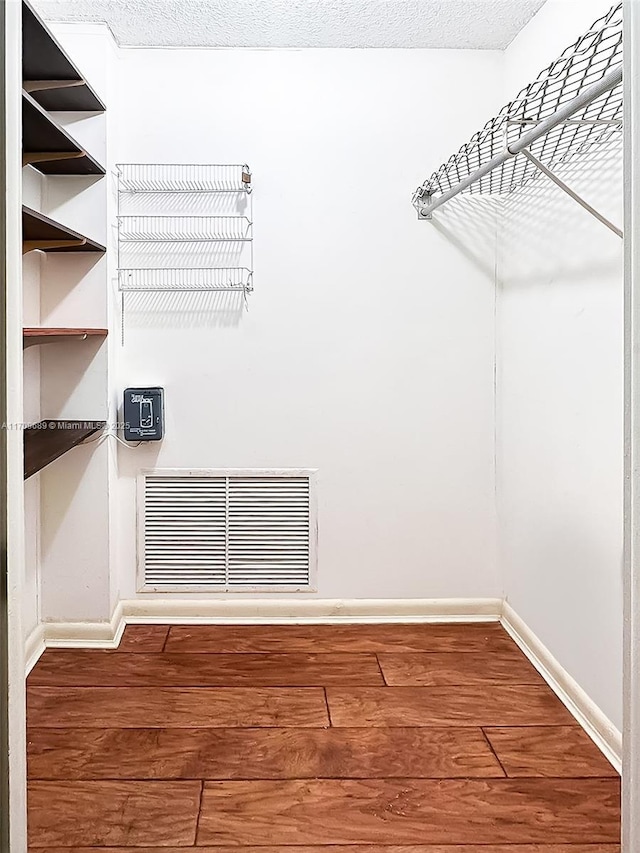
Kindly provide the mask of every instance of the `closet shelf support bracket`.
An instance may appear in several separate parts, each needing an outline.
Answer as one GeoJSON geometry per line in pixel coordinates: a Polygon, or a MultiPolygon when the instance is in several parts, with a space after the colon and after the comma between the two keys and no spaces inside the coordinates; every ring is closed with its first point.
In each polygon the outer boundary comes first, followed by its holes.
{"type": "Polygon", "coordinates": [[[553,182],[568,195],[599,221],[621,238],[623,238],[623,231],[598,211],[577,193],[573,190],[539,160],[527,149],[523,149],[521,153],[543,174],[553,182]]]}
{"type": "Polygon", "coordinates": [[[23,167],[37,163],[42,163],[55,162],[65,160],[79,159],[86,156],[86,152],[81,150],[76,152],[29,152],[23,153],[22,160],[23,167]]]}
{"type": "Polygon", "coordinates": [[[86,245],[87,241],[84,237],[83,239],[54,239],[48,240],[44,239],[24,240],[22,254],[26,254],[35,250],[45,251],[50,250],[62,250],[77,249],[86,245]]]}
{"type": "Polygon", "coordinates": [[[22,85],[24,90],[29,93],[68,88],[72,88],[87,85],[84,79],[76,80],[38,80],[24,81],[22,85]]]}
{"type": "Polygon", "coordinates": [[[430,208],[433,194],[425,190],[420,196],[419,201],[419,206],[417,210],[418,214],[418,219],[430,221],[433,217],[430,208]]]}

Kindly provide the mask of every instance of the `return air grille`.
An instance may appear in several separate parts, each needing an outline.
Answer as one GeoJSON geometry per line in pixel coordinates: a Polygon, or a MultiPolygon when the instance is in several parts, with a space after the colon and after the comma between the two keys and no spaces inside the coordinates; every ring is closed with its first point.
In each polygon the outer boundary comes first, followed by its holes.
{"type": "Polygon", "coordinates": [[[179,591],[258,589],[310,589],[316,530],[312,472],[304,472],[268,474],[166,471],[141,474],[140,487],[140,589],[147,591],[179,591]]]}

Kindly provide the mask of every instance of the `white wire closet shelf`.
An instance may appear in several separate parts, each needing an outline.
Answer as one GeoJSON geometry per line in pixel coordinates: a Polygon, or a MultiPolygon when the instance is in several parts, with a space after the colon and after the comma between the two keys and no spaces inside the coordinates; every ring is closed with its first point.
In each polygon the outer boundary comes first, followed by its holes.
{"type": "Polygon", "coordinates": [[[622,3],[617,3],[555,61],[509,103],[416,190],[412,199],[420,218],[429,219],[434,211],[460,193],[506,195],[522,187],[542,172],[618,234],[623,234],[555,176],[552,170],[581,154],[597,155],[599,147],[622,137],[623,100],[622,89],[622,3]]]}
{"type": "Polygon", "coordinates": [[[128,216],[119,216],[119,237],[121,242],[249,242],[252,238],[252,222],[248,217],[239,215],[227,216],[128,216]]]}
{"type": "Polygon", "coordinates": [[[244,267],[217,268],[152,268],[122,269],[118,270],[119,280],[119,287],[122,292],[174,292],[207,291],[242,292],[246,294],[253,291],[252,270],[244,267]]]}
{"type": "Polygon", "coordinates": [[[251,172],[247,164],[119,164],[117,167],[119,192],[129,193],[251,193],[251,172]]]}

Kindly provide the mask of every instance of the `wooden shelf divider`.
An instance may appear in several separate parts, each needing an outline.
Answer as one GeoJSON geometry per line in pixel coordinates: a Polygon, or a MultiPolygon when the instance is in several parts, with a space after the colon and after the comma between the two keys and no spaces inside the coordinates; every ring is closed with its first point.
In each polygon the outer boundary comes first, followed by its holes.
{"type": "Polygon", "coordinates": [[[106,248],[100,244],[32,209],[23,206],[22,211],[23,241],[23,254],[35,250],[50,252],[72,251],[105,253],[106,248]]]}
{"type": "Polygon", "coordinates": [[[44,420],[39,423],[27,428],[24,435],[24,475],[25,479],[33,475],[92,435],[105,428],[106,422],[98,421],[44,420]]]}
{"type": "Polygon", "coordinates": [[[108,330],[103,328],[76,328],[31,327],[23,329],[23,347],[26,348],[33,346],[51,343],[57,343],[67,341],[81,341],[90,338],[106,338],[108,334],[108,330]]]}

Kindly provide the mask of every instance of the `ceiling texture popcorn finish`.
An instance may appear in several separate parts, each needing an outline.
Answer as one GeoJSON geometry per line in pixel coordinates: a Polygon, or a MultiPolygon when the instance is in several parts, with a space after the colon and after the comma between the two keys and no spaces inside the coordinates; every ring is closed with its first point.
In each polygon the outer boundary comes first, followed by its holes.
{"type": "Polygon", "coordinates": [[[120,45],[156,47],[361,48],[429,48],[504,49],[542,6],[545,0],[187,0],[93,0],[36,0],[35,7],[49,21],[106,22],[120,45]]]}

